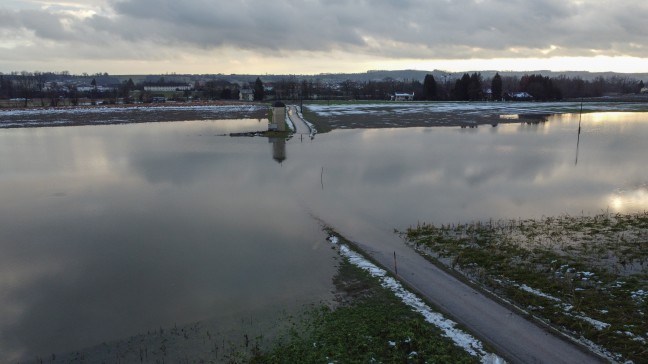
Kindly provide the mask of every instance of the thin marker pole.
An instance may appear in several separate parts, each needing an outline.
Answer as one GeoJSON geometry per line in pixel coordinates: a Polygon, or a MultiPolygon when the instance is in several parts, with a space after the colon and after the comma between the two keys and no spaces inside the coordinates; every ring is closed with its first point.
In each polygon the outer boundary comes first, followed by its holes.
{"type": "Polygon", "coordinates": [[[582,113],[583,107],[583,101],[581,97],[581,104],[579,118],[578,134],[577,139],[577,144],[576,155],[575,164],[576,166],[578,162],[579,148],[580,139],[581,129],[582,113]]]}
{"type": "Polygon", "coordinates": [[[398,276],[397,262],[396,257],[396,253],[394,250],[394,265],[395,275],[398,276]]]}

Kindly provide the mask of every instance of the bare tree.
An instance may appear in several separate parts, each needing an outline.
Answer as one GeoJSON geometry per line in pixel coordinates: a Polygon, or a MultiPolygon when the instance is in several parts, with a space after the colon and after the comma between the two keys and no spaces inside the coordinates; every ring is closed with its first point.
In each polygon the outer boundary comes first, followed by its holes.
{"type": "Polygon", "coordinates": [[[24,104],[25,109],[28,105],[29,100],[33,97],[35,86],[35,80],[33,74],[29,73],[30,72],[23,71],[18,78],[18,87],[23,98],[24,104]]]}

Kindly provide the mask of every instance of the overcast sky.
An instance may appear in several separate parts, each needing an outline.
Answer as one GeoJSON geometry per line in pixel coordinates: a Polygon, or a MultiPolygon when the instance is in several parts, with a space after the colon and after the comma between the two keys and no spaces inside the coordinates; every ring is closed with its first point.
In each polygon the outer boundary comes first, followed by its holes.
{"type": "Polygon", "coordinates": [[[278,73],[311,74],[325,72],[362,72],[372,69],[412,69],[460,71],[493,69],[530,71],[544,69],[631,72],[648,72],[648,1],[641,0],[271,0],[3,0],[0,4],[0,72],[31,71],[107,72],[113,74],[156,73],[278,73]]]}

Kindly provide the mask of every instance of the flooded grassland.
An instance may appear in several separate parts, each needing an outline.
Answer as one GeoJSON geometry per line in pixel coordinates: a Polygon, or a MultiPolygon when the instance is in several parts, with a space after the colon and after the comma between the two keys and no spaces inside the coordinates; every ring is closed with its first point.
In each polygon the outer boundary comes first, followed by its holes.
{"type": "Polygon", "coordinates": [[[540,219],[506,220],[444,225],[419,224],[402,233],[408,243],[435,262],[476,282],[535,317],[560,329],[597,351],[609,351],[616,354],[619,360],[627,359],[643,363],[648,337],[648,212],[626,214],[603,214],[592,216],[569,216],[547,217],[540,219]]]}
{"type": "Polygon", "coordinates": [[[638,102],[617,103],[609,102],[588,102],[584,103],[574,102],[404,102],[352,102],[322,102],[304,105],[306,117],[317,125],[323,131],[334,129],[381,128],[449,126],[474,127],[481,125],[496,125],[502,123],[535,123],[545,121],[551,115],[583,112],[587,113],[598,112],[648,112],[648,102],[638,102]]]}

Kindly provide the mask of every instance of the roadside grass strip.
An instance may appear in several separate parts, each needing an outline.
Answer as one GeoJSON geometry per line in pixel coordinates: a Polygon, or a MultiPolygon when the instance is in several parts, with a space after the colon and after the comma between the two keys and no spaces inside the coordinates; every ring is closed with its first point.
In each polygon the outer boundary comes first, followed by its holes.
{"type": "Polygon", "coordinates": [[[435,312],[419,298],[414,294],[408,291],[397,281],[388,275],[386,271],[370,262],[359,254],[353,251],[347,246],[343,244],[339,244],[339,240],[336,236],[331,236],[327,239],[334,245],[339,245],[339,254],[348,259],[350,263],[367,272],[372,276],[379,279],[382,286],[390,290],[408,306],[416,312],[420,313],[425,319],[429,323],[442,330],[445,336],[452,340],[456,345],[464,350],[472,356],[479,358],[480,362],[486,364],[505,363],[505,360],[497,355],[486,351],[481,341],[462,330],[457,328],[457,324],[453,321],[445,318],[439,313],[435,312]]]}
{"type": "Polygon", "coordinates": [[[285,122],[289,129],[294,133],[296,129],[295,130],[295,126],[289,116],[287,112],[285,115],[285,122]]]}

